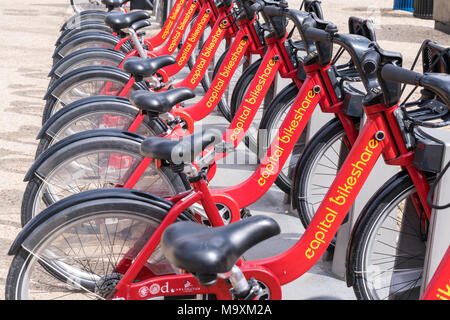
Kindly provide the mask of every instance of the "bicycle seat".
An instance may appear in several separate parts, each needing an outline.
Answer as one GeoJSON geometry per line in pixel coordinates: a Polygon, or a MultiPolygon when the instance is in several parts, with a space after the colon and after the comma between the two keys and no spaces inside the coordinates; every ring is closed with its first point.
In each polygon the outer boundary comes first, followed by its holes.
{"type": "Polygon", "coordinates": [[[123,64],[123,70],[126,72],[131,74],[135,77],[149,77],[156,73],[160,69],[173,64],[177,62],[173,56],[169,55],[165,55],[152,58],[130,57],[125,60],[123,64]]]}
{"type": "Polygon", "coordinates": [[[255,245],[267,239],[280,233],[280,227],[273,219],[265,216],[253,216],[223,227],[211,228],[192,222],[179,222],[171,225],[164,231],[161,242],[161,247],[164,254],[171,264],[177,267],[196,275],[203,285],[214,284],[218,274],[230,271],[240,257],[249,249],[255,245]]]}
{"type": "Polygon", "coordinates": [[[122,13],[113,11],[108,13],[104,21],[106,25],[110,26],[113,31],[118,32],[122,29],[131,27],[130,26],[134,23],[138,21],[146,19],[150,19],[150,14],[145,11],[139,11],[128,13],[122,13]]]}
{"type": "Polygon", "coordinates": [[[180,139],[170,139],[163,137],[152,137],[148,138],[142,142],[140,150],[142,155],[146,157],[170,161],[171,163],[178,164],[193,162],[196,156],[211,145],[215,145],[222,142],[222,134],[217,130],[213,129],[209,129],[201,132],[186,136],[180,139]]]}
{"type": "Polygon", "coordinates": [[[129,100],[132,105],[140,109],[152,114],[161,114],[169,112],[174,106],[181,102],[191,98],[196,97],[194,93],[191,89],[182,87],[184,88],[177,88],[169,90],[162,92],[153,92],[145,90],[140,90],[136,91],[130,96],[129,100]]]}

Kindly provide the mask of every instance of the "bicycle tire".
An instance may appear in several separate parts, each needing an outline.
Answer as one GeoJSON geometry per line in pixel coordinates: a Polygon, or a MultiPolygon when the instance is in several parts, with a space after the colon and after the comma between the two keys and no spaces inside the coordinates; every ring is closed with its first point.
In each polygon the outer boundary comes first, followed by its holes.
{"type": "Polygon", "coordinates": [[[78,13],[74,13],[71,17],[66,20],[60,28],[60,32],[64,32],[65,30],[69,28],[73,28],[83,21],[95,21],[104,22],[105,17],[109,13],[106,11],[101,10],[97,10],[93,9],[95,10],[88,10],[78,13]]]}
{"type": "MultiPolygon", "coordinates": [[[[45,130],[47,131],[39,133],[41,137],[35,155],[35,160],[46,150],[55,143],[66,137],[70,134],[74,134],[78,132],[97,129],[112,129],[127,130],[139,113],[139,109],[133,106],[126,101],[108,101],[101,100],[83,103],[80,101],[80,105],[73,109],[69,107],[61,109],[48,120],[53,124],[45,130]],[[95,121],[100,117],[114,117],[111,125],[95,121]],[[86,129],[75,124],[81,121],[86,122],[92,126],[86,129]],[[100,126],[95,126],[96,122],[100,126]]],[[[146,117],[135,133],[144,137],[155,136],[164,133],[167,129],[163,122],[158,119],[153,120],[148,117],[146,117]]]]}
{"type": "MultiPolygon", "coordinates": [[[[415,208],[409,201],[409,197],[415,193],[415,187],[409,175],[404,171],[392,178],[383,185],[369,201],[361,212],[365,214],[360,215],[353,230],[347,257],[347,279],[348,285],[352,285],[357,298],[363,300],[378,300],[385,298],[398,300],[403,299],[411,300],[420,298],[420,289],[426,250],[426,234],[421,231],[421,215],[417,213],[415,208]],[[392,216],[390,210],[393,206],[399,208],[392,216]],[[390,279],[378,278],[382,276],[387,277],[391,273],[396,276],[390,279]],[[367,255],[373,247],[375,251],[372,258],[367,255]],[[386,297],[383,289],[389,290],[386,297]],[[392,257],[396,258],[392,261],[386,260],[392,257]],[[391,238],[392,243],[387,242],[391,238]]],[[[431,184],[434,178],[430,176],[428,178],[431,184]]]]}
{"type": "MultiPolygon", "coordinates": [[[[123,89],[130,79],[130,75],[124,72],[120,68],[101,66],[102,67],[92,66],[88,66],[79,68],[68,73],[54,82],[45,95],[46,103],[43,112],[42,125],[54,114],[60,109],[71,102],[92,96],[103,94],[102,89],[105,83],[113,84],[109,86],[110,90],[107,95],[117,95],[123,89]],[[83,87],[87,90],[82,91],[83,87]]],[[[128,97],[136,90],[148,89],[141,83],[134,83],[126,97],[128,97]]]]}
{"type": "Polygon", "coordinates": [[[77,25],[71,28],[69,28],[62,32],[58,38],[55,43],[55,47],[59,46],[74,35],[79,34],[86,32],[96,32],[100,31],[101,32],[112,33],[111,28],[103,22],[99,21],[91,20],[87,20],[81,22],[77,25]]]}
{"type": "MultiPolygon", "coordinates": [[[[129,169],[137,165],[143,157],[140,153],[140,143],[121,137],[110,136],[106,137],[98,136],[77,141],[61,148],[56,144],[46,150],[50,155],[33,174],[27,185],[23,196],[21,208],[21,221],[23,226],[45,208],[73,194],[88,190],[108,187],[113,188],[117,185],[123,183],[131,173],[129,169]],[[115,171],[111,169],[108,176],[109,163],[104,167],[100,167],[101,160],[105,158],[101,155],[107,155],[110,160],[112,155],[120,161],[118,176],[114,175],[115,171]],[[66,189],[61,188],[62,182],[66,182],[66,189]],[[85,183],[78,185],[78,181],[85,183]],[[103,177],[101,172],[106,172],[103,177]],[[124,165],[124,169],[122,169],[122,161],[124,165]],[[131,162],[128,166],[126,161],[131,162]]],[[[159,169],[155,169],[152,163],[133,189],[166,196],[172,196],[185,191],[189,188],[185,175],[176,173],[168,167],[163,166],[159,169]]]]}
{"type": "MultiPolygon", "coordinates": [[[[293,208],[296,209],[303,226],[307,228],[323,198],[328,190],[350,149],[348,140],[344,129],[340,120],[335,118],[325,124],[308,142],[304,151],[297,162],[294,170],[291,200],[293,208]],[[336,150],[335,144],[342,139],[340,150],[336,150]],[[312,181],[314,175],[321,178],[320,184],[316,181],[312,181]],[[315,168],[320,167],[324,171],[316,172],[315,168]],[[329,179],[327,182],[323,181],[325,175],[329,179]],[[321,159],[327,163],[320,163],[321,159]],[[336,154],[337,159],[333,158],[336,154]],[[330,150],[329,154],[326,150],[330,150]]],[[[359,121],[354,118],[355,127],[359,129],[359,121]]]]}
{"type": "MultiPolygon", "coordinates": [[[[81,34],[76,34],[68,39],[63,43],[57,47],[56,47],[52,56],[53,60],[53,64],[55,64],[61,59],[71,53],[89,47],[100,47],[114,49],[121,39],[109,33],[102,31],[97,32],[85,32],[81,34]]],[[[131,44],[129,40],[120,47],[118,51],[125,53],[125,54],[133,50],[133,46],[131,44]]]]}
{"type": "MultiPolygon", "coordinates": [[[[46,219],[42,219],[26,239],[26,249],[24,243],[17,251],[12,261],[8,274],[5,288],[7,300],[24,299],[24,291],[35,286],[29,286],[28,280],[43,289],[47,288],[46,295],[56,294],[62,290],[61,296],[65,298],[68,290],[74,289],[76,299],[80,299],[80,287],[89,292],[95,291],[98,287],[96,279],[99,274],[103,276],[113,272],[119,260],[116,255],[123,256],[138,244],[142,246],[151,234],[150,232],[158,227],[168,211],[167,204],[159,206],[142,200],[122,198],[118,195],[114,197],[84,201],[57,211],[46,219]],[[68,247],[57,240],[62,236],[72,248],[84,248],[76,254],[72,251],[64,250],[68,247]],[[64,253],[65,259],[52,261],[53,253],[56,247],[59,255],[64,253]],[[100,249],[92,254],[89,246],[95,246],[95,242],[99,242],[100,249]],[[34,283],[33,270],[36,265],[36,279],[34,283]],[[79,259],[78,255],[82,256],[87,265],[79,259]],[[125,221],[131,221],[128,225],[125,221]],[[66,287],[62,284],[70,284],[66,287]],[[44,252],[45,256],[40,255],[44,252]]],[[[164,257],[158,258],[159,251],[156,251],[149,260],[151,264],[150,269],[158,274],[170,274],[177,273],[164,257]]]]}

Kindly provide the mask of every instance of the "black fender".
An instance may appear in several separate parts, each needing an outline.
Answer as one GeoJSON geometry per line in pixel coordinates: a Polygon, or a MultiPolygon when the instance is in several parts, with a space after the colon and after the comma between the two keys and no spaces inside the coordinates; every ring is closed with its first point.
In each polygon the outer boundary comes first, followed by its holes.
{"type": "MultiPolygon", "coordinates": [[[[51,59],[59,58],[63,57],[61,53],[63,49],[67,46],[79,43],[85,41],[90,40],[94,40],[102,38],[104,40],[112,44],[117,44],[121,39],[115,36],[110,33],[99,31],[94,32],[86,32],[81,34],[77,34],[71,37],[55,49],[51,59]]],[[[120,48],[120,51],[128,52],[132,49],[130,45],[126,43],[120,48]]]]}
{"type": "MultiPolygon", "coordinates": [[[[392,192],[397,186],[399,184],[403,183],[405,179],[410,179],[409,173],[405,170],[403,170],[398,173],[392,177],[379,188],[376,192],[365,205],[361,212],[366,212],[369,210],[374,210],[377,204],[376,201],[378,197],[384,197],[392,192]]],[[[358,241],[356,235],[358,234],[356,231],[364,220],[368,218],[368,216],[364,214],[360,214],[353,227],[352,230],[349,243],[347,247],[346,257],[345,261],[346,273],[346,283],[348,287],[352,287],[354,283],[355,279],[355,270],[351,270],[350,262],[352,258],[353,249],[358,241]]]]}
{"type": "Polygon", "coordinates": [[[55,47],[59,46],[60,45],[65,41],[69,39],[74,35],[84,31],[89,30],[97,32],[97,31],[112,32],[111,28],[103,22],[101,21],[97,21],[85,20],[87,21],[82,21],[74,28],[69,28],[62,32],[58,38],[55,43],[55,47]],[[74,32],[75,30],[79,32],[74,32]]]}
{"type": "MultiPolygon", "coordinates": [[[[38,134],[36,140],[41,140],[45,133],[52,131],[52,127],[66,114],[81,107],[82,106],[87,105],[93,103],[117,103],[122,105],[124,104],[131,105],[128,99],[122,97],[105,95],[101,95],[97,96],[93,96],[81,99],[73,102],[67,105],[63,108],[59,110],[47,120],[43,126],[38,134]]],[[[132,107],[136,109],[136,107],[132,107]]]]}
{"type": "MultiPolygon", "coordinates": [[[[98,76],[103,73],[108,73],[108,77],[109,76],[115,77],[110,80],[122,81],[125,83],[129,81],[131,75],[116,67],[106,66],[98,66],[96,65],[92,66],[87,66],[79,68],[65,74],[54,82],[47,91],[43,99],[47,101],[52,94],[59,95],[66,87],[62,84],[67,80],[72,77],[76,77],[81,80],[87,79],[94,76],[98,76]]],[[[133,84],[133,88],[136,90],[148,90],[148,88],[144,82],[140,81],[133,84]]]]}
{"type": "MultiPolygon", "coordinates": [[[[18,235],[9,250],[8,255],[15,255],[23,244],[26,248],[32,233],[35,229],[44,224],[55,215],[63,210],[83,202],[106,199],[118,199],[133,200],[142,202],[145,204],[155,206],[163,210],[167,213],[173,206],[173,203],[163,198],[150,194],[131,189],[117,188],[109,188],[107,189],[99,189],[87,191],[70,196],[59,201],[44,210],[27,223],[18,235]]],[[[185,211],[178,216],[183,220],[195,221],[189,213],[185,211]]]]}
{"type": "Polygon", "coordinates": [[[84,56],[84,55],[88,56],[94,52],[98,52],[110,55],[115,55],[122,60],[126,57],[125,53],[108,48],[94,47],[90,48],[84,48],[71,53],[58,61],[58,62],[54,64],[51,70],[48,75],[48,77],[52,77],[55,76],[59,77],[62,75],[56,73],[57,70],[68,61],[75,57],[84,56]]]}
{"type": "Polygon", "coordinates": [[[77,13],[73,15],[61,26],[60,30],[61,32],[69,28],[77,27],[75,26],[77,25],[76,21],[82,21],[88,17],[89,17],[89,20],[104,21],[104,19],[108,13],[107,11],[101,10],[92,9],[90,10],[86,10],[79,13],[77,13]]]}
{"type": "MultiPolygon", "coordinates": [[[[115,129],[95,129],[97,130],[92,130],[76,133],[65,138],[59,141],[43,152],[34,162],[26,174],[24,178],[24,182],[30,181],[33,175],[37,173],[40,173],[40,169],[44,170],[43,166],[48,158],[55,154],[69,144],[92,138],[97,138],[118,137],[129,140],[140,144],[146,138],[131,132],[115,129]]],[[[39,176],[45,177],[44,172],[39,176]]]]}

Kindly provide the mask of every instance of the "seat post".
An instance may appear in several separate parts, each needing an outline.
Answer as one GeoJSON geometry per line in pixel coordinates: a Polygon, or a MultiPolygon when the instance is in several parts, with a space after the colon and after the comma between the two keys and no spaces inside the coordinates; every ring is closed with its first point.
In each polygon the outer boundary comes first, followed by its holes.
{"type": "Polygon", "coordinates": [[[200,192],[202,196],[201,199],[201,203],[212,226],[217,227],[224,226],[225,224],[218,210],[214,201],[210,190],[207,181],[205,172],[201,172],[197,175],[199,177],[197,181],[191,181],[192,186],[196,192],[200,192]]]}
{"type": "Polygon", "coordinates": [[[133,42],[141,58],[145,58],[147,57],[147,53],[145,49],[143,47],[136,32],[133,28],[128,28],[128,31],[133,42]]]}

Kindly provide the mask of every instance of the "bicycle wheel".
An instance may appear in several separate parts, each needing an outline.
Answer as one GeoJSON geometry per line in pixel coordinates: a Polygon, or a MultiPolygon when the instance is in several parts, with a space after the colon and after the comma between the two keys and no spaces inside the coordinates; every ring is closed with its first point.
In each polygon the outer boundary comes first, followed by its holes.
{"type": "Polygon", "coordinates": [[[96,31],[113,33],[112,32],[111,28],[102,21],[89,20],[83,21],[71,28],[66,29],[59,37],[55,43],[55,47],[58,47],[68,39],[77,34],[80,34],[84,32],[98,32],[96,31]]]}
{"type": "MultiPolygon", "coordinates": [[[[144,157],[140,153],[140,142],[121,137],[109,136],[105,137],[101,136],[76,141],[61,148],[57,143],[47,150],[48,156],[36,170],[28,183],[22,200],[21,213],[21,220],[23,225],[47,207],[71,195],[85,191],[103,188],[113,188],[124,185],[144,157]]],[[[164,197],[173,196],[188,189],[189,184],[185,183],[185,177],[164,166],[158,169],[151,163],[134,187],[134,189],[164,197]]]]}
{"type": "MultiPolygon", "coordinates": [[[[295,83],[292,83],[283,89],[275,98],[264,113],[260,122],[258,142],[258,158],[262,159],[271,143],[275,138],[277,136],[282,123],[290,110],[298,94],[298,89],[295,83]]],[[[306,145],[306,130],[303,130],[303,132],[279,174],[275,182],[276,185],[283,191],[288,194],[290,194],[292,182],[291,174],[306,145]]]]}
{"type": "Polygon", "coordinates": [[[53,84],[53,83],[64,75],[76,69],[87,66],[109,66],[118,67],[125,57],[124,53],[110,49],[102,48],[85,48],[68,55],[56,63],[53,67],[49,75],[50,76],[49,89],[53,84]]]}
{"type": "MultiPolygon", "coordinates": [[[[427,237],[425,230],[427,222],[423,222],[423,214],[417,211],[412,202],[413,197],[417,196],[415,187],[407,173],[403,172],[391,179],[381,188],[377,192],[366,205],[354,228],[347,263],[350,282],[358,299],[371,300],[382,300],[386,299],[399,300],[419,299],[421,282],[423,272],[427,237]]],[[[433,178],[429,178],[432,184],[433,178]]]]}
{"type": "MultiPolygon", "coordinates": [[[[245,55],[240,62],[235,72],[231,78],[229,83],[221,99],[218,104],[218,108],[227,121],[231,122],[236,111],[235,109],[232,115],[231,107],[232,101],[232,94],[235,89],[238,85],[238,82],[241,77],[243,77],[244,73],[250,66],[250,62],[245,55]]],[[[225,58],[229,51],[227,48],[221,55],[219,59],[215,63],[214,71],[212,75],[212,80],[217,75],[222,64],[225,58]]]]}
{"type": "MultiPolygon", "coordinates": [[[[118,263],[123,259],[133,259],[141,250],[147,241],[159,226],[168,209],[142,201],[114,197],[110,198],[85,201],[61,210],[39,224],[15,255],[10,267],[6,282],[6,300],[44,299],[48,300],[69,299],[73,300],[88,299],[105,299],[127,270],[118,263]]],[[[144,280],[152,276],[177,273],[161,252],[158,245],[136,280],[144,280]]]]}
{"type": "MultiPolygon", "coordinates": [[[[55,64],[60,60],[71,53],[75,52],[81,49],[97,47],[113,49],[116,47],[120,40],[120,38],[109,33],[103,31],[91,32],[87,31],[80,34],[76,34],[71,37],[67,39],[60,45],[56,48],[52,56],[53,60],[53,64],[55,64]]],[[[118,49],[125,54],[134,49],[130,40],[128,40],[118,49]]]]}
{"type": "MultiPolygon", "coordinates": [[[[102,66],[89,66],[80,68],[68,73],[53,83],[47,93],[46,98],[47,101],[43,112],[42,125],[54,114],[68,104],[81,99],[93,96],[104,95],[118,96],[130,79],[130,75],[117,68],[102,66]]],[[[135,83],[130,89],[125,97],[128,98],[135,90],[144,89],[143,84],[135,83]]]]}
{"type": "MultiPolygon", "coordinates": [[[[139,113],[139,109],[133,106],[126,100],[121,99],[117,101],[105,100],[83,102],[83,100],[77,102],[77,106],[73,108],[69,105],[58,112],[48,121],[52,124],[42,134],[37,149],[35,157],[36,158],[55,143],[69,136],[80,132],[97,129],[117,129],[127,131],[139,113]]],[[[144,120],[140,125],[135,133],[144,137],[155,136],[165,132],[166,128],[163,122],[157,119],[153,120],[146,116],[144,120]]]]}
{"type": "MultiPolygon", "coordinates": [[[[336,118],[325,124],[314,136],[308,143],[297,163],[295,169],[292,194],[292,202],[293,206],[296,210],[305,229],[309,224],[336,176],[351,147],[341,122],[336,118]]],[[[355,127],[359,129],[359,122],[355,119],[355,127]]]]}

